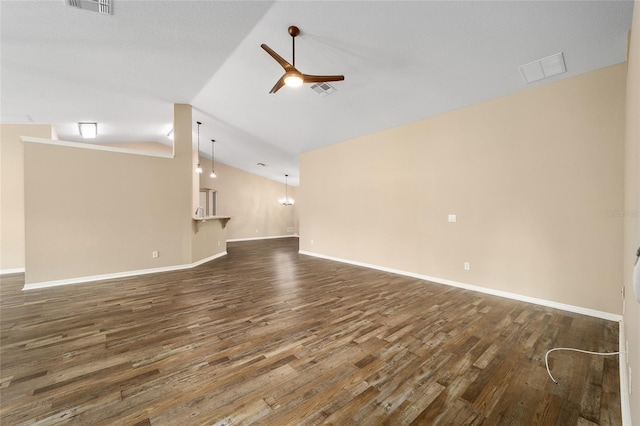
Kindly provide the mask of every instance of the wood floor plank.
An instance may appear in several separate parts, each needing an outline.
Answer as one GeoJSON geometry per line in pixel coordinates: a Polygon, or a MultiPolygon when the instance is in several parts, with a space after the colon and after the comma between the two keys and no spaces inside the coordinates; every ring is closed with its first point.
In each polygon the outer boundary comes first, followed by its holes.
{"type": "Polygon", "coordinates": [[[228,243],[228,255],[192,269],[22,292],[24,274],[3,275],[0,284],[0,424],[173,425],[303,424],[474,425],[514,424],[613,425],[621,424],[618,357],[599,358],[583,354],[554,352],[549,361],[559,385],[550,382],[544,366],[544,353],[552,347],[565,346],[602,351],[616,351],[618,343],[617,323],[382,272],[302,255],[295,238],[228,243]]]}

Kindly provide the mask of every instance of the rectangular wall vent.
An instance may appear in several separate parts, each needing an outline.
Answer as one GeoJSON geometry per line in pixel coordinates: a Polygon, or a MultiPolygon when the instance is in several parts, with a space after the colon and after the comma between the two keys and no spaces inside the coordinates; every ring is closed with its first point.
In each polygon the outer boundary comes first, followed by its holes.
{"type": "Polygon", "coordinates": [[[72,7],[99,13],[101,14],[110,15],[112,14],[112,7],[111,0],[66,0],[66,4],[72,7]]]}
{"type": "Polygon", "coordinates": [[[531,83],[546,78],[566,72],[566,67],[562,51],[561,52],[519,67],[523,78],[526,83],[531,83]]]}
{"type": "Polygon", "coordinates": [[[336,89],[328,83],[326,82],[322,82],[320,83],[316,83],[309,87],[315,92],[324,97],[336,91],[336,89]]]}

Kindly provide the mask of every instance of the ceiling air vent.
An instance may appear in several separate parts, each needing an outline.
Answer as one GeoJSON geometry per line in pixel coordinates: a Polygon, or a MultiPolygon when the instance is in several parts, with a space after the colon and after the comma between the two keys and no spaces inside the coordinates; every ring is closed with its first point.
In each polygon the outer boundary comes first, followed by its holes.
{"type": "Polygon", "coordinates": [[[526,83],[531,83],[546,78],[566,72],[566,67],[562,52],[561,52],[519,67],[520,71],[526,83]]]}
{"type": "Polygon", "coordinates": [[[334,87],[329,84],[325,82],[320,82],[322,83],[317,83],[310,86],[311,89],[323,97],[327,96],[330,94],[335,92],[336,90],[334,87]]]}
{"type": "Polygon", "coordinates": [[[101,14],[110,15],[112,14],[112,7],[111,0],[65,0],[66,4],[72,7],[99,13],[101,14]]]}

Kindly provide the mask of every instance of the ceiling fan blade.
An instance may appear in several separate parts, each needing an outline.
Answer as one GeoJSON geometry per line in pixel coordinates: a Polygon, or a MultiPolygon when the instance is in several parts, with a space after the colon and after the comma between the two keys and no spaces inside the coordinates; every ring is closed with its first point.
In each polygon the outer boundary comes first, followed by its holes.
{"type": "Polygon", "coordinates": [[[269,93],[271,94],[275,93],[286,84],[284,80],[285,76],[284,74],[277,82],[270,91],[269,93]]]}
{"type": "Polygon", "coordinates": [[[287,71],[292,68],[294,67],[278,54],[265,44],[261,44],[261,47],[271,56],[287,71]]]}
{"type": "Polygon", "coordinates": [[[327,82],[334,81],[341,81],[345,80],[343,75],[323,76],[322,76],[302,74],[304,83],[309,83],[327,82]]]}

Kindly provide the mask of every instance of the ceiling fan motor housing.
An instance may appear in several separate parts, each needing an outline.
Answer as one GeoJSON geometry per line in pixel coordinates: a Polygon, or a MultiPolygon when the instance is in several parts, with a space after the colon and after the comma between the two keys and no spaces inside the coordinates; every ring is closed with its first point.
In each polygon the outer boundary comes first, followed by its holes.
{"type": "Polygon", "coordinates": [[[289,34],[293,37],[295,37],[300,34],[300,31],[298,27],[294,26],[290,26],[288,29],[289,34]]]}

